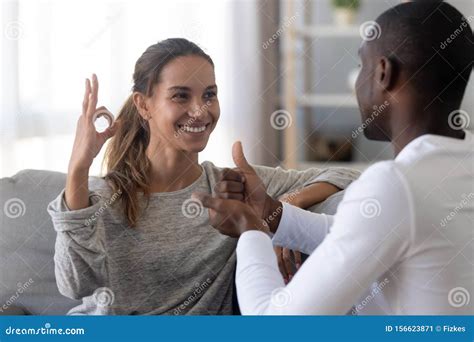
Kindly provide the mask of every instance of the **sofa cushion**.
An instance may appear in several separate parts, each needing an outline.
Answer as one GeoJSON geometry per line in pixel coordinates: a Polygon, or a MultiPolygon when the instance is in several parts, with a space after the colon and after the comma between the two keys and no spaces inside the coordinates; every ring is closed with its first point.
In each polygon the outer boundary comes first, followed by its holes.
{"type": "Polygon", "coordinates": [[[0,179],[0,200],[1,210],[0,243],[0,314],[17,313],[23,311],[30,314],[53,315],[65,314],[68,310],[80,303],[62,296],[57,289],[54,272],[54,263],[53,259],[56,234],[49,215],[46,210],[48,203],[56,197],[65,186],[66,175],[58,172],[31,170],[24,170],[11,177],[0,179]]]}

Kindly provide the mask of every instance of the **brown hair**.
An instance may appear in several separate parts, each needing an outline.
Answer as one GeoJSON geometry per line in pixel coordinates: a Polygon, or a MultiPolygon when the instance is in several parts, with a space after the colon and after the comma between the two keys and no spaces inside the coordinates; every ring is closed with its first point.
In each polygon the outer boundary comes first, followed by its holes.
{"type": "MultiPolygon", "coordinates": [[[[106,149],[103,165],[107,171],[105,177],[115,193],[121,193],[121,203],[126,218],[130,226],[135,227],[142,210],[142,204],[139,200],[138,192],[143,192],[148,203],[150,195],[150,161],[146,154],[146,149],[149,143],[150,137],[149,123],[141,117],[134,103],[132,95],[130,95],[120,111],[116,119],[117,129],[115,134],[111,139],[106,149]]],[[[146,50],[136,62],[133,77],[132,92],[139,92],[146,96],[152,96],[153,87],[160,81],[160,74],[165,65],[178,57],[191,55],[195,55],[205,58],[210,64],[214,66],[212,59],[197,45],[183,38],[174,38],[164,40],[150,46],[146,50]]]]}

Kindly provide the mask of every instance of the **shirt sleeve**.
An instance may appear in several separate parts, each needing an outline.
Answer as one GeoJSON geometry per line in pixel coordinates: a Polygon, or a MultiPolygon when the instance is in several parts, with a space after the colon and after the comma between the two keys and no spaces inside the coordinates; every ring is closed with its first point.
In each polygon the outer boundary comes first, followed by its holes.
{"type": "Polygon", "coordinates": [[[313,213],[283,202],[283,210],[281,220],[277,231],[273,236],[272,240],[274,245],[285,247],[293,250],[297,250],[310,255],[325,238],[329,231],[334,219],[333,215],[319,214],[313,213]]]}
{"type": "Polygon", "coordinates": [[[347,168],[329,168],[325,169],[311,168],[303,171],[293,170],[295,169],[286,170],[280,167],[273,168],[264,166],[253,166],[258,176],[261,178],[267,189],[267,193],[274,198],[276,198],[293,191],[310,185],[319,182],[324,182],[329,183],[341,189],[345,189],[356,179],[361,175],[359,171],[347,168]]]}
{"type": "MultiPolygon", "coordinates": [[[[289,284],[285,287],[273,252],[270,238],[262,232],[250,231],[243,234],[238,242],[237,253],[238,259],[236,277],[237,291],[242,314],[328,315],[333,314],[346,314],[368,287],[398,261],[402,259],[412,241],[413,223],[413,207],[407,186],[402,175],[388,161],[371,166],[347,191],[335,215],[328,235],[305,262],[289,284]]],[[[317,230],[326,225],[319,214],[309,214],[302,216],[300,211],[292,211],[288,217],[297,217],[293,222],[287,221],[283,229],[287,231],[294,229],[309,234],[313,226],[316,237],[321,233],[317,230]]],[[[294,247],[309,247],[305,235],[293,235],[283,232],[281,236],[282,242],[294,236],[294,247]]]]}
{"type": "Polygon", "coordinates": [[[89,197],[91,206],[78,210],[69,210],[64,199],[64,189],[56,199],[49,204],[48,211],[52,219],[54,227],[57,233],[54,258],[56,282],[61,294],[72,299],[78,299],[92,295],[95,290],[106,285],[107,281],[106,253],[103,241],[103,228],[101,215],[105,206],[102,198],[98,193],[90,191],[89,197]]]}

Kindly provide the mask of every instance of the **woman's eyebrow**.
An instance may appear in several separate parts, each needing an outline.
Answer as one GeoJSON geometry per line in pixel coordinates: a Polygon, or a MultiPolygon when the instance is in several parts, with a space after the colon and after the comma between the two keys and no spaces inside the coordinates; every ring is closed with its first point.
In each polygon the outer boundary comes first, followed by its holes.
{"type": "MultiPolygon", "coordinates": [[[[168,87],[168,91],[172,92],[173,91],[191,91],[191,88],[186,86],[173,86],[169,88],[168,87]]],[[[217,89],[217,85],[214,84],[214,85],[207,86],[205,90],[213,89],[217,89]]]]}
{"type": "Polygon", "coordinates": [[[190,91],[192,90],[188,87],[184,86],[175,86],[168,88],[168,91],[178,91],[176,90],[185,91],[190,91]]]}

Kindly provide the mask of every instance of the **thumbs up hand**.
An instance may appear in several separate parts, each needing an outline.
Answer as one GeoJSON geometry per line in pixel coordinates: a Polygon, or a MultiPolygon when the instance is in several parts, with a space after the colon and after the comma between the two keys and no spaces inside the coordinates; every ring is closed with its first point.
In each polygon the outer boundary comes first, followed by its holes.
{"type": "Polygon", "coordinates": [[[244,154],[241,142],[235,142],[231,151],[236,168],[223,170],[220,179],[215,188],[216,196],[221,199],[230,199],[242,201],[247,204],[249,208],[253,211],[254,215],[268,224],[271,231],[276,231],[282,210],[280,202],[272,199],[266,192],[266,188],[254,169],[247,161],[244,154]]]}
{"type": "Polygon", "coordinates": [[[255,212],[258,217],[265,219],[265,209],[267,202],[271,197],[267,195],[266,188],[254,169],[248,162],[244,154],[242,145],[240,141],[234,143],[232,150],[232,155],[237,171],[241,174],[244,179],[244,200],[255,212]]]}

